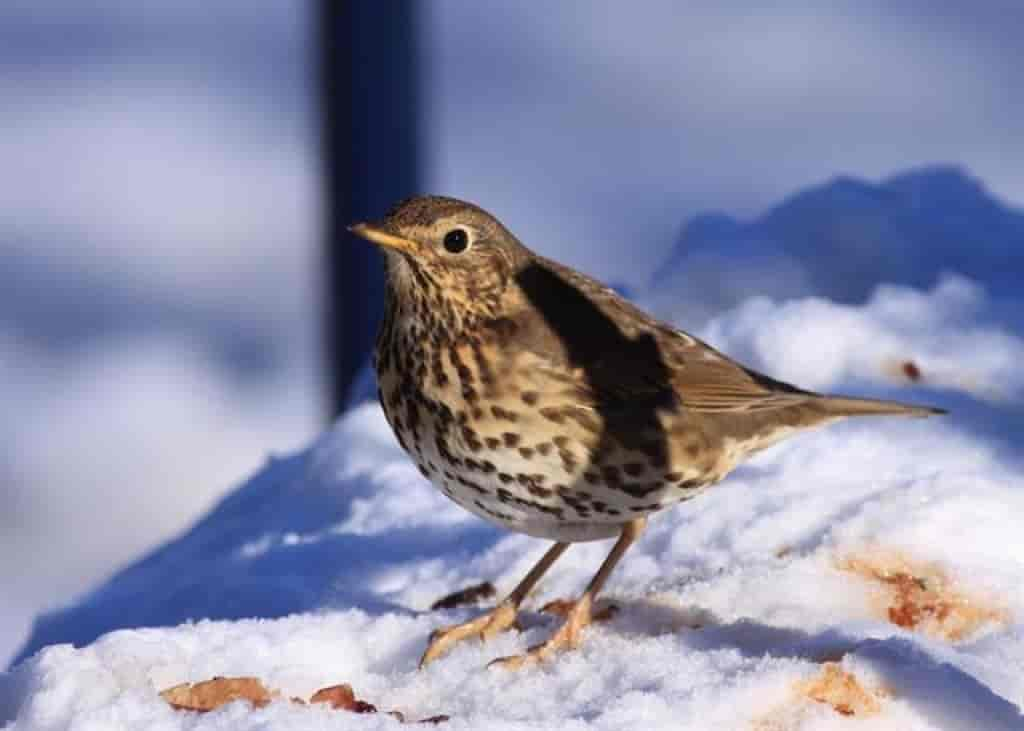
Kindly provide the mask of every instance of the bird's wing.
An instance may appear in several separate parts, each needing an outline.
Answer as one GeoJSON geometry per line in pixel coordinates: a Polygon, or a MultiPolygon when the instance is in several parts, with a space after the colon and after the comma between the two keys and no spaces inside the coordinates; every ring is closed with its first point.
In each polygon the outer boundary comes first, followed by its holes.
{"type": "Polygon", "coordinates": [[[528,351],[537,376],[556,384],[570,383],[577,391],[580,402],[601,408],[649,410],[654,406],[678,405],[697,412],[743,412],[769,410],[803,402],[814,395],[746,368],[698,339],[655,320],[606,287],[584,275],[543,259],[541,271],[531,274],[525,288],[533,307],[524,307],[516,319],[516,347],[528,351]]]}
{"type": "Polygon", "coordinates": [[[806,401],[812,394],[744,367],[701,341],[681,333],[675,333],[665,347],[676,352],[679,365],[673,372],[673,384],[684,406],[694,411],[707,413],[718,412],[749,412],[775,409],[806,401]]]}
{"type": "MultiPolygon", "coordinates": [[[[812,394],[745,368],[702,342],[684,334],[672,332],[658,335],[643,334],[633,341],[636,345],[604,353],[586,366],[576,369],[582,376],[583,389],[596,406],[644,410],[656,406],[679,406],[692,411],[706,413],[748,412],[771,410],[803,402],[812,394]]],[[[564,362],[547,360],[538,367],[549,375],[557,371],[564,374],[564,362]]]]}

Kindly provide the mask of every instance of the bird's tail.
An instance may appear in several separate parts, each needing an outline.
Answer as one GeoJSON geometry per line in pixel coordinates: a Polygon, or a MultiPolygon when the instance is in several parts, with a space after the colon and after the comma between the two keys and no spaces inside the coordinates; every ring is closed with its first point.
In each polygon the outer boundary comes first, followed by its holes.
{"type": "Polygon", "coordinates": [[[912,405],[893,401],[839,396],[821,396],[817,401],[818,406],[829,416],[850,416],[893,415],[916,417],[925,417],[944,414],[948,412],[944,409],[927,406],[912,405]]]}

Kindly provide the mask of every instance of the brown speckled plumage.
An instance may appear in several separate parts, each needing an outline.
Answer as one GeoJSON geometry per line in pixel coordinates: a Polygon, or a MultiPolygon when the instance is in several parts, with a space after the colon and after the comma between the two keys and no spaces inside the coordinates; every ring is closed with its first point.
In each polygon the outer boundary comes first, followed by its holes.
{"type": "MultiPolygon", "coordinates": [[[[887,402],[824,396],[796,388],[745,368],[697,339],[652,318],[594,279],[531,252],[494,218],[475,205],[443,197],[419,197],[399,203],[380,224],[354,226],[353,231],[382,245],[387,255],[388,282],[386,310],[375,353],[381,405],[400,443],[431,482],[464,508],[512,530],[559,541],[551,552],[556,559],[567,543],[621,536],[614,552],[585,596],[588,609],[571,616],[560,634],[525,657],[535,659],[578,641],[579,629],[589,621],[589,601],[621,554],[642,528],[645,515],[693,497],[720,480],[749,455],[794,432],[860,413],[926,415],[935,410],[887,402]],[[444,238],[457,229],[465,233],[465,250],[449,251],[444,238]]],[[[437,637],[423,661],[427,662],[467,634],[487,635],[495,620],[485,627],[461,625],[437,637]]],[[[500,607],[518,607],[531,576],[500,607]]]]}

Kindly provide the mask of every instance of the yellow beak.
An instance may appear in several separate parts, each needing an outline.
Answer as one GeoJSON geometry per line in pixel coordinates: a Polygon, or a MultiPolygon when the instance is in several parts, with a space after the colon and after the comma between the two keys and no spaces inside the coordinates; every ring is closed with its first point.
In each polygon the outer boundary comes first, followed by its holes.
{"type": "Polygon", "coordinates": [[[404,238],[386,232],[370,224],[364,223],[358,223],[347,227],[350,232],[375,244],[393,249],[405,253],[413,253],[416,247],[414,242],[404,238]]]}

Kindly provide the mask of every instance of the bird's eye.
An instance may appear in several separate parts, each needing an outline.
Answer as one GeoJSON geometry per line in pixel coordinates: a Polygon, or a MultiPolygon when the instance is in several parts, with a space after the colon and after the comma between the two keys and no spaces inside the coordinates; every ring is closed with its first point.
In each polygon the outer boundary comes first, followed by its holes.
{"type": "Polygon", "coordinates": [[[467,232],[461,228],[456,228],[447,232],[444,237],[443,242],[444,248],[449,252],[455,254],[461,253],[467,249],[469,245],[469,238],[467,232]]]}

